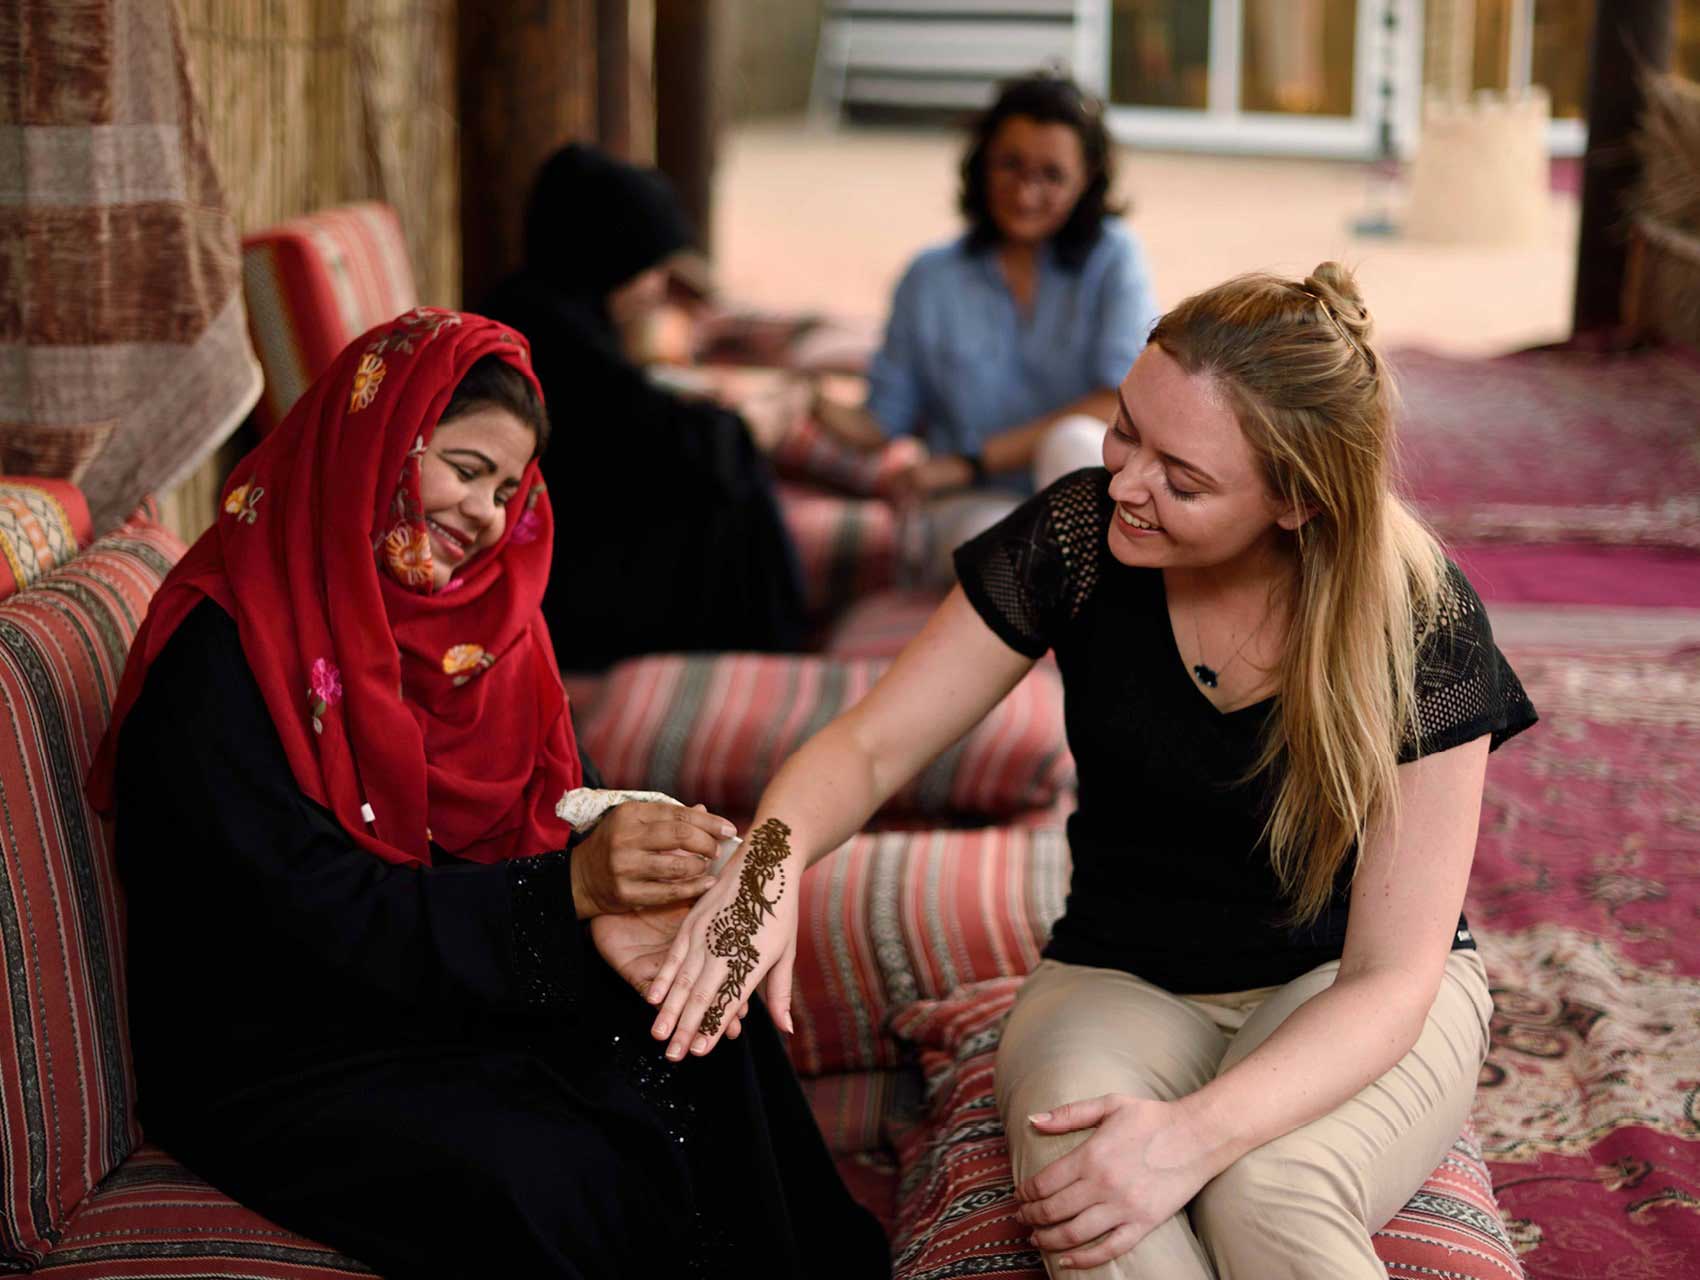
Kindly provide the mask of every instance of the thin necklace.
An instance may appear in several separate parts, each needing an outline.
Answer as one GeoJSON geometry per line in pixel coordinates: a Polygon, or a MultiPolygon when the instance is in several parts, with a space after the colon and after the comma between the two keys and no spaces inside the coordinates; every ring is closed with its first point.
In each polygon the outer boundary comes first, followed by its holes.
{"type": "MultiPolygon", "coordinates": [[[[1260,634],[1272,611],[1272,606],[1267,608],[1256,628],[1246,636],[1229,660],[1219,669],[1213,668],[1203,661],[1193,664],[1192,671],[1199,682],[1206,687],[1213,689],[1218,687],[1220,679],[1242,654],[1252,638],[1260,634]]],[[[1198,610],[1196,604],[1193,609],[1195,626],[1195,643],[1202,658],[1202,641],[1198,610]]]]}

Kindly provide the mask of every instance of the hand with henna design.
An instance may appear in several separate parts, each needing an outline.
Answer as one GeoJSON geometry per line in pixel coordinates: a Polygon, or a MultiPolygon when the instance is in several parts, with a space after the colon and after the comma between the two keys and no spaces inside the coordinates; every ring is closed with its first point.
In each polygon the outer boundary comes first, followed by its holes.
{"type": "Polygon", "coordinates": [[[667,1056],[675,1062],[689,1053],[706,1054],[721,1035],[727,1014],[745,1007],[755,988],[762,984],[772,1018],[783,1031],[793,1031],[790,1004],[802,859],[790,851],[788,826],[771,817],[752,832],[713,888],[694,905],[648,992],[648,998],[661,1006],[651,1034],[668,1042],[667,1056]]]}
{"type": "MultiPolygon", "coordinates": [[[[596,916],[589,925],[593,944],[606,963],[640,994],[645,992],[659,972],[690,908],[688,904],[679,904],[596,916]]],[[[737,1039],[748,1009],[747,1002],[732,1012],[725,1030],[725,1039],[737,1039]]]]}

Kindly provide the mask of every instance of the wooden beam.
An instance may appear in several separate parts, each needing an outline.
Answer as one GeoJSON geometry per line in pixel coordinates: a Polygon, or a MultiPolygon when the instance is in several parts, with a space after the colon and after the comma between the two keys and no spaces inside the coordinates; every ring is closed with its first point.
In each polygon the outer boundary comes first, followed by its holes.
{"type": "Polygon", "coordinates": [[[472,307],[497,280],[521,264],[524,209],[536,170],[552,152],[569,140],[595,140],[598,135],[596,0],[466,0],[458,5],[462,270],[463,299],[472,307]]]}
{"type": "Polygon", "coordinates": [[[725,23],[722,0],[655,0],[656,165],[671,179],[688,216],[697,230],[700,247],[712,251],[712,188],[723,103],[719,87],[723,80],[725,23]]]}
{"type": "Polygon", "coordinates": [[[1583,184],[1573,323],[1576,333],[1612,328],[1620,323],[1627,266],[1626,198],[1641,173],[1631,140],[1644,106],[1639,77],[1643,69],[1668,70],[1674,50],[1675,0],[1614,0],[1597,8],[1589,77],[1588,140],[1583,167],[1583,184]]]}

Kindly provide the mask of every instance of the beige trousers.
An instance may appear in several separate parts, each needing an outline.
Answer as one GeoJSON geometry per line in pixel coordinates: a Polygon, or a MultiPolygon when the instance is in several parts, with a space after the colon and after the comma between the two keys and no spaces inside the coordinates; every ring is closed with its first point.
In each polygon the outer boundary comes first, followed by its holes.
{"type": "MultiPolygon", "coordinates": [[[[1194,1200],[1119,1259],[1090,1270],[1058,1271],[1050,1254],[1043,1255],[1050,1275],[1108,1280],[1386,1280],[1369,1236],[1396,1213],[1436,1167],[1464,1124],[1487,1047],[1491,1003],[1482,962],[1474,951],[1454,951],[1418,1042],[1390,1071],[1331,1113],[1249,1153],[1204,1187],[1194,1200]]],[[[1124,972],[1043,961],[1021,989],[1003,1035],[995,1072],[997,1101],[1010,1141],[1015,1177],[1019,1183],[1091,1136],[1091,1129],[1060,1136],[1040,1135],[1025,1117],[1067,1102],[1115,1093],[1167,1100],[1188,1095],[1253,1051],[1300,1005],[1332,984],[1339,965],[1332,961],[1280,987],[1217,996],[1176,996],[1124,972]]]]}
{"type": "MultiPolygon", "coordinates": [[[[1023,499],[1006,491],[971,489],[928,500],[920,511],[924,549],[921,553],[923,584],[947,586],[955,582],[953,550],[987,529],[1015,509],[1023,499]]],[[[1078,413],[1058,420],[1040,441],[1031,467],[1035,492],[1077,469],[1101,464],[1105,422],[1078,413]]]]}

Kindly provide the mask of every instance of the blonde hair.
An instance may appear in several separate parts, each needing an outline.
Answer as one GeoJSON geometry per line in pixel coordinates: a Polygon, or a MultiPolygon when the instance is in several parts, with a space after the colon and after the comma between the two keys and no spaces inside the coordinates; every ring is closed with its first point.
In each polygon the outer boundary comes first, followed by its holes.
{"type": "Polygon", "coordinates": [[[1226,395],[1274,493],[1283,505],[1312,513],[1293,535],[1298,571],[1278,675],[1277,700],[1253,774],[1277,780],[1265,832],[1272,865],[1297,923],[1313,921],[1329,902],[1337,877],[1372,825],[1398,821],[1396,769],[1401,747],[1416,736],[1415,669],[1422,627],[1437,616],[1446,578],[1446,563],[1439,544],[1393,490],[1395,389],[1370,340],[1371,321],[1350,271],[1326,261],[1300,283],[1263,273],[1242,276],[1185,300],[1161,319],[1149,338],[1191,375],[1209,378],[1226,395]]]}

